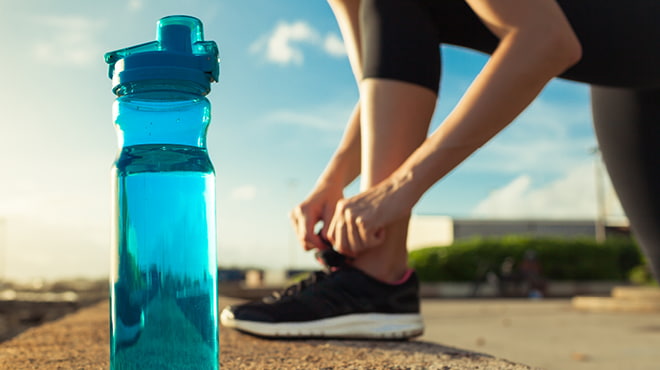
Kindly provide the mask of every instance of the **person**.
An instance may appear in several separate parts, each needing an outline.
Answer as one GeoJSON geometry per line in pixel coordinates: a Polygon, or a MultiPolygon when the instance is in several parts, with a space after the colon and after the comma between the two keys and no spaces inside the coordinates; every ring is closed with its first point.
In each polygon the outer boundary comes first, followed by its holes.
{"type": "Polygon", "coordinates": [[[531,298],[541,298],[546,296],[546,283],[543,274],[542,266],[537,256],[536,251],[532,250],[527,250],[524,255],[519,267],[520,276],[522,281],[526,283],[527,294],[526,295],[531,298]]]}
{"type": "Polygon", "coordinates": [[[291,214],[297,235],[305,249],[327,251],[326,241],[349,260],[296,286],[259,301],[225,308],[222,313],[222,324],[258,335],[280,337],[319,336],[372,338],[377,337],[409,338],[423,333],[416,276],[407,266],[406,234],[411,210],[422,194],[516,118],[552,78],[559,77],[590,84],[594,125],[602,155],[633,231],[657,276],[660,271],[660,98],[660,0],[582,0],[328,0],[342,33],[360,96],[338,148],[309,195],[291,214]],[[440,44],[452,44],[491,54],[489,59],[457,105],[429,137],[427,132],[437,99],[441,59],[440,44]],[[343,189],[360,174],[360,193],[344,199],[343,189]],[[319,235],[314,230],[318,223],[324,224],[319,235]]]}

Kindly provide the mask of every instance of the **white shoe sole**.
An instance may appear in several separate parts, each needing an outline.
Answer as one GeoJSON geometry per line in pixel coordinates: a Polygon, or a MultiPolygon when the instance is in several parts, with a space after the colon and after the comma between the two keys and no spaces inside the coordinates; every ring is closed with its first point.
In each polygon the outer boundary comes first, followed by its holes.
{"type": "Polygon", "coordinates": [[[319,337],[357,339],[407,339],[422,335],[424,328],[421,314],[391,314],[373,313],[353,314],[305,322],[291,322],[273,323],[239,320],[235,319],[232,312],[226,309],[222,311],[220,318],[223,326],[266,337],[297,338],[315,338],[319,337]]]}

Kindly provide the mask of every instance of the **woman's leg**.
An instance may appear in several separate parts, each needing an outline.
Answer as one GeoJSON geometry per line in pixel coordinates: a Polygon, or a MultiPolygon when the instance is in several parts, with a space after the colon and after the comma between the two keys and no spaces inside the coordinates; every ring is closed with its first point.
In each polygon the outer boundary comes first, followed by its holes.
{"type": "Polygon", "coordinates": [[[594,124],[601,152],[613,184],[623,207],[630,221],[633,232],[647,258],[656,278],[660,278],[660,89],[639,90],[593,86],[592,91],[592,101],[594,124]]]}
{"type": "MultiPolygon", "coordinates": [[[[410,83],[392,80],[369,78],[361,82],[361,129],[362,147],[361,189],[367,189],[385,179],[421,144],[426,137],[430,121],[435,107],[436,95],[432,90],[410,83]]],[[[407,269],[407,247],[406,243],[409,215],[385,227],[385,242],[376,248],[368,249],[354,260],[354,266],[383,281],[395,281],[401,279],[407,269]]]]}
{"type": "Polygon", "coordinates": [[[578,64],[566,72],[565,77],[594,84],[591,89],[594,126],[603,158],[616,191],[631,225],[632,230],[656,277],[660,278],[660,168],[660,66],[660,2],[653,0],[632,0],[625,3],[617,0],[583,1],[559,0],[583,47],[583,58],[578,64]]]}
{"type": "MultiPolygon", "coordinates": [[[[592,84],[592,101],[594,125],[604,160],[623,207],[631,223],[631,227],[656,276],[660,280],[660,163],[660,57],[660,22],[660,2],[655,0],[631,0],[624,5],[618,0],[592,0],[586,1],[558,0],[582,45],[583,52],[581,61],[564,73],[561,77],[592,84]]],[[[493,41],[475,24],[478,20],[454,0],[434,2],[434,13],[444,26],[440,26],[441,41],[486,52],[493,48],[493,41]],[[472,32],[460,32],[455,23],[463,27],[471,23],[472,32]],[[461,14],[460,22],[446,18],[446,14],[461,14]]]]}
{"type": "MultiPolygon", "coordinates": [[[[559,1],[583,46],[583,59],[561,77],[594,84],[624,87],[637,90],[600,87],[593,87],[594,118],[597,134],[608,170],[630,220],[633,229],[656,273],[660,274],[660,212],[659,197],[653,193],[659,189],[660,151],[660,140],[658,132],[659,119],[660,53],[657,47],[660,37],[657,16],[660,12],[660,2],[653,0],[634,0],[622,7],[621,1],[559,1]]],[[[363,44],[365,48],[364,63],[364,78],[376,81],[375,91],[379,90],[380,81],[387,79],[405,82],[434,90],[439,80],[440,59],[433,51],[442,42],[479,50],[488,53],[493,51],[498,41],[485,27],[463,0],[428,1],[424,0],[362,0],[363,44]]],[[[374,115],[370,122],[362,122],[363,134],[370,129],[378,131],[389,125],[374,115]]],[[[373,102],[363,102],[362,109],[375,109],[374,93],[364,89],[364,97],[373,102]]],[[[363,121],[370,114],[363,111],[363,121]]],[[[364,181],[365,187],[375,182],[364,181]]],[[[363,148],[363,157],[369,149],[363,148]]]]}
{"type": "MultiPolygon", "coordinates": [[[[367,189],[388,177],[426,138],[436,102],[440,70],[440,52],[434,23],[418,1],[388,0],[384,1],[362,0],[360,8],[360,25],[362,32],[364,78],[360,84],[361,120],[361,189],[367,189]]],[[[410,215],[386,227],[384,243],[359,255],[354,261],[354,266],[383,281],[395,281],[401,279],[407,269],[407,231],[410,215]]]]}

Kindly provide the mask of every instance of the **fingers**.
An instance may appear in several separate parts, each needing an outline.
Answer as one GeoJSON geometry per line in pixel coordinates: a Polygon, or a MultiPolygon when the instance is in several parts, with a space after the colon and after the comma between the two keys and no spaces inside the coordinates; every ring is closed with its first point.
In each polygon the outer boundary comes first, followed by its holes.
{"type": "Polygon", "coordinates": [[[371,228],[365,217],[361,215],[361,210],[344,200],[340,200],[337,204],[335,212],[327,232],[327,237],[337,251],[348,256],[355,257],[367,249],[376,246],[381,245],[385,239],[385,232],[384,228],[371,228]]]}
{"type": "Polygon", "coordinates": [[[381,245],[385,239],[385,229],[377,224],[373,203],[355,197],[348,199],[339,199],[333,202],[305,201],[291,211],[290,216],[297,238],[305,250],[319,249],[320,250],[327,249],[328,245],[324,239],[339,252],[351,257],[355,257],[367,249],[381,245]],[[324,223],[320,233],[315,233],[315,227],[320,222],[324,223]]]}
{"type": "Polygon", "coordinates": [[[297,206],[290,214],[290,218],[293,224],[293,227],[297,238],[305,250],[309,250],[317,248],[320,249],[324,249],[325,245],[321,240],[314,232],[315,225],[321,220],[319,216],[314,217],[312,213],[306,211],[302,206],[297,206]]]}
{"type": "Polygon", "coordinates": [[[346,226],[346,232],[348,247],[352,251],[351,256],[356,256],[361,250],[365,249],[364,240],[360,234],[360,226],[356,223],[356,219],[350,210],[350,209],[345,211],[345,219],[349,222],[345,222],[346,226]]]}
{"type": "Polygon", "coordinates": [[[355,222],[358,235],[361,240],[364,241],[363,244],[366,242],[368,245],[369,239],[369,233],[365,224],[364,218],[362,217],[356,217],[355,222]]]}
{"type": "Polygon", "coordinates": [[[320,237],[324,239],[324,245],[330,242],[330,246],[332,245],[328,238],[331,221],[335,212],[336,203],[331,206],[325,206],[322,219],[323,221],[322,227],[320,231],[320,237]]]}
{"type": "Polygon", "coordinates": [[[341,237],[339,234],[338,229],[340,228],[339,223],[343,222],[342,217],[339,216],[340,206],[338,201],[337,208],[329,224],[326,236],[326,239],[333,245],[336,250],[340,251],[338,245],[340,241],[341,237]]]}

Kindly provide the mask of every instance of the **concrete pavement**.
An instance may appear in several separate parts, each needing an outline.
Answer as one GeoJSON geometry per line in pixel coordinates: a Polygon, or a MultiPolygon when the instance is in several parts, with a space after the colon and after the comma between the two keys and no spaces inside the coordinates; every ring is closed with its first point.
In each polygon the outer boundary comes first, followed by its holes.
{"type": "MultiPolygon", "coordinates": [[[[387,369],[395,370],[410,369],[501,369],[522,370],[530,367],[476,352],[462,350],[455,347],[424,341],[286,340],[267,340],[253,337],[228,329],[220,329],[220,364],[223,369],[387,369]]],[[[108,302],[103,302],[70,315],[60,320],[31,329],[11,340],[0,344],[0,369],[108,369],[108,302]]],[[[221,298],[221,306],[232,303],[229,299],[221,298]]]]}
{"type": "Polygon", "coordinates": [[[616,312],[585,312],[574,309],[570,300],[521,300],[424,300],[422,307],[427,332],[419,339],[436,343],[449,344],[464,349],[488,353],[494,356],[550,370],[568,369],[631,370],[660,370],[660,312],[650,313],[616,312]]]}
{"type": "MultiPolygon", "coordinates": [[[[660,369],[660,313],[591,313],[574,310],[569,300],[490,300],[423,300],[422,307],[426,328],[426,333],[415,341],[402,342],[319,340],[275,341],[256,338],[227,329],[221,329],[221,364],[224,369],[495,369],[527,369],[531,368],[560,369],[641,369],[660,369]]],[[[0,344],[0,369],[14,369],[30,368],[43,369],[108,368],[108,305],[104,302],[53,322],[34,328],[11,340],[0,344]]],[[[221,306],[237,301],[221,297],[221,306]]]]}

